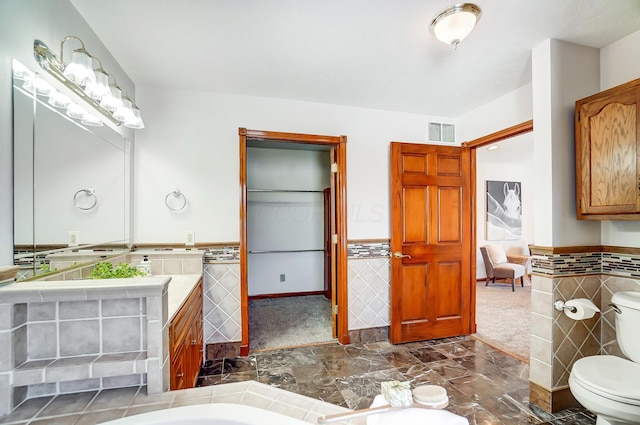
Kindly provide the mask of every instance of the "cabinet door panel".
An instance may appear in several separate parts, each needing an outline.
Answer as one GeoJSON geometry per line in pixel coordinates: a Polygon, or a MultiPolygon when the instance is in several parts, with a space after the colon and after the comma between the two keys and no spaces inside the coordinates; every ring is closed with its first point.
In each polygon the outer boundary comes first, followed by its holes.
{"type": "Polygon", "coordinates": [[[590,97],[576,103],[576,166],[578,219],[590,218],[613,219],[619,218],[630,219],[640,219],[640,165],[638,160],[640,152],[640,89],[637,84],[631,87],[627,84],[590,97]],[[609,214],[612,217],[601,217],[609,214]]]}

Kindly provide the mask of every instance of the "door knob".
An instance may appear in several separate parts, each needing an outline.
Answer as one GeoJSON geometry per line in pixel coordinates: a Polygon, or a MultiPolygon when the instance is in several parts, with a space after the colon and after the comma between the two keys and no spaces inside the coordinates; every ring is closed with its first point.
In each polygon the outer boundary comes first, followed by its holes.
{"type": "Polygon", "coordinates": [[[397,251],[393,253],[394,258],[407,258],[411,259],[412,258],[411,255],[406,254],[402,254],[400,251],[397,251]]]}

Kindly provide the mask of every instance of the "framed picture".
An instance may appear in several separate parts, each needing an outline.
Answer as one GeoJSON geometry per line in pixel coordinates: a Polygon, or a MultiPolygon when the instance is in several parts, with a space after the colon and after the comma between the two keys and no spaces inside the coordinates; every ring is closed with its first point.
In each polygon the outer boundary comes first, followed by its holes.
{"type": "Polygon", "coordinates": [[[521,239],[522,235],[522,187],[521,182],[507,181],[486,181],[486,209],[487,213],[486,230],[486,240],[514,240],[521,239]]]}

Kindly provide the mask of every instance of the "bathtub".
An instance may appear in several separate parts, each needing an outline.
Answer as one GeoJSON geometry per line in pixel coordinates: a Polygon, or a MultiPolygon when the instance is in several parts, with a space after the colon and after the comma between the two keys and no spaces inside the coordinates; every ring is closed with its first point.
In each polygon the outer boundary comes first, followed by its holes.
{"type": "Polygon", "coordinates": [[[309,425],[306,422],[263,409],[245,405],[222,403],[213,403],[173,408],[155,411],[127,417],[103,423],[102,425],[261,425],[266,424],[289,425],[309,425]]]}

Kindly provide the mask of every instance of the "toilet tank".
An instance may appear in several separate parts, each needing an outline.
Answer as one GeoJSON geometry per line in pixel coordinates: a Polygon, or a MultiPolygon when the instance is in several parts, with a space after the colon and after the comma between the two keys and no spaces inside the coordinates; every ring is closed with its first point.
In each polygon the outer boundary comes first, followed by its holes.
{"type": "Polygon", "coordinates": [[[619,292],[612,295],[611,302],[619,308],[620,312],[615,314],[617,342],[624,354],[633,362],[640,363],[640,292],[619,292]]]}

